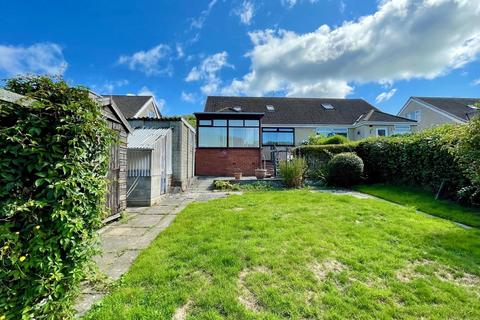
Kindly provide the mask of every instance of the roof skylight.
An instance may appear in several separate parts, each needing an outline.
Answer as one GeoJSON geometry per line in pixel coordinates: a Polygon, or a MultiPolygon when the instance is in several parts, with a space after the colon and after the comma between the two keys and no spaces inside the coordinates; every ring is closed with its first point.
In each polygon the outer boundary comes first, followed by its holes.
{"type": "Polygon", "coordinates": [[[266,109],[271,112],[275,111],[275,109],[273,105],[266,105],[266,109]]]}
{"type": "Polygon", "coordinates": [[[334,108],[332,104],[322,104],[322,107],[327,110],[333,110],[334,108]]]}

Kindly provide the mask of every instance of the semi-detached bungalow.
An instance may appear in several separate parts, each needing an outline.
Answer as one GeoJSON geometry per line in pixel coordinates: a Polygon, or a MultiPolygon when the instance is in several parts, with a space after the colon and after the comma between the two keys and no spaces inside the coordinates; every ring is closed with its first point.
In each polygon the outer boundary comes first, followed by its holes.
{"type": "Polygon", "coordinates": [[[209,96],[206,101],[204,112],[196,113],[197,127],[196,176],[230,176],[239,169],[245,175],[253,175],[256,168],[260,168],[263,160],[270,161],[272,149],[279,150],[298,146],[311,135],[318,134],[329,136],[338,134],[345,136],[352,140],[359,140],[367,137],[409,133],[415,131],[416,121],[383,112],[361,99],[280,98],[276,97],[229,97],[209,96]]]}

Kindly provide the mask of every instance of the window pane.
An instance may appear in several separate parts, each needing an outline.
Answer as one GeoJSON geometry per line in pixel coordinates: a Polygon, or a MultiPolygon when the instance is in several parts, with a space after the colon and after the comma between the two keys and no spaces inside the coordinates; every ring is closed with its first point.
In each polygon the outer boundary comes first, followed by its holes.
{"type": "Polygon", "coordinates": [[[215,119],[217,120],[213,120],[213,126],[227,126],[227,120],[221,120],[215,119]]]}
{"type": "Polygon", "coordinates": [[[387,134],[387,130],[385,129],[377,129],[377,136],[386,136],[387,134]]]}
{"type": "Polygon", "coordinates": [[[322,135],[326,137],[329,137],[335,135],[341,135],[347,137],[348,135],[348,129],[346,128],[317,128],[316,131],[317,135],[322,135]]]}
{"type": "Polygon", "coordinates": [[[260,126],[259,125],[259,120],[245,120],[245,126],[256,127],[260,126]]]}
{"type": "Polygon", "coordinates": [[[212,120],[199,120],[199,125],[206,125],[208,126],[212,125],[212,120]]]}
{"type": "Polygon", "coordinates": [[[243,127],[243,120],[229,120],[229,125],[232,126],[239,126],[243,127]]]}
{"type": "Polygon", "coordinates": [[[227,127],[200,127],[198,134],[199,147],[227,147],[227,127]]]}
{"type": "Polygon", "coordinates": [[[289,146],[294,145],[294,136],[293,132],[270,132],[266,131],[268,132],[263,132],[262,141],[263,139],[263,145],[285,145],[289,146]]]}
{"type": "Polygon", "coordinates": [[[229,147],[259,147],[259,128],[238,128],[230,127],[229,130],[229,147]]]}
{"type": "Polygon", "coordinates": [[[411,133],[411,126],[407,125],[398,125],[396,126],[395,127],[395,134],[406,134],[411,133]]]}

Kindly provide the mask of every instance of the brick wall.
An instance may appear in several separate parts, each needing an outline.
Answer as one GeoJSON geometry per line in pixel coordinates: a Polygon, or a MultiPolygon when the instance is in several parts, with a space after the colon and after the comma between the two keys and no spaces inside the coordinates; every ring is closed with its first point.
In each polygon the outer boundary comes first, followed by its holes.
{"type": "Polygon", "coordinates": [[[233,176],[233,174],[236,169],[240,169],[244,176],[252,176],[255,174],[254,170],[260,167],[261,161],[260,149],[206,149],[198,148],[195,153],[196,161],[195,163],[196,175],[203,176],[233,176]]]}

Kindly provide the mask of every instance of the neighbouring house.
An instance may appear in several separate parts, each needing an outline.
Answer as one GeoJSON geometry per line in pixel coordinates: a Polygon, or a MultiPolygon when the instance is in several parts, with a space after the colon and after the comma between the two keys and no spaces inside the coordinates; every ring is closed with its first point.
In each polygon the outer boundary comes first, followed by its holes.
{"type": "Polygon", "coordinates": [[[195,178],[195,149],[196,133],[194,128],[184,119],[180,117],[164,117],[160,119],[141,118],[143,119],[132,119],[128,121],[135,130],[142,129],[166,129],[170,128],[172,132],[172,164],[171,191],[185,191],[191,185],[195,178]]]}
{"type": "Polygon", "coordinates": [[[128,137],[128,183],[127,202],[128,206],[150,206],[156,204],[169,190],[171,182],[172,168],[172,129],[167,128],[165,129],[138,129],[133,131],[128,137]]]}
{"type": "Polygon", "coordinates": [[[136,118],[154,118],[158,119],[162,117],[155,99],[153,96],[144,96],[122,95],[106,95],[103,97],[111,97],[125,117],[128,120],[136,118]]]}
{"type": "Polygon", "coordinates": [[[409,133],[415,131],[417,121],[385,113],[361,99],[282,98],[278,97],[227,97],[209,96],[206,101],[204,112],[195,113],[197,120],[196,175],[229,176],[239,169],[245,175],[253,175],[256,168],[260,168],[264,162],[272,160],[272,150],[276,152],[302,144],[311,135],[318,134],[329,136],[337,134],[345,136],[352,140],[359,140],[367,137],[409,133]]]}
{"type": "Polygon", "coordinates": [[[462,124],[467,122],[475,116],[480,114],[480,108],[474,104],[480,103],[480,98],[455,98],[433,97],[411,97],[397,114],[399,116],[415,120],[418,122],[418,130],[422,130],[437,125],[451,123],[462,124]]]}

